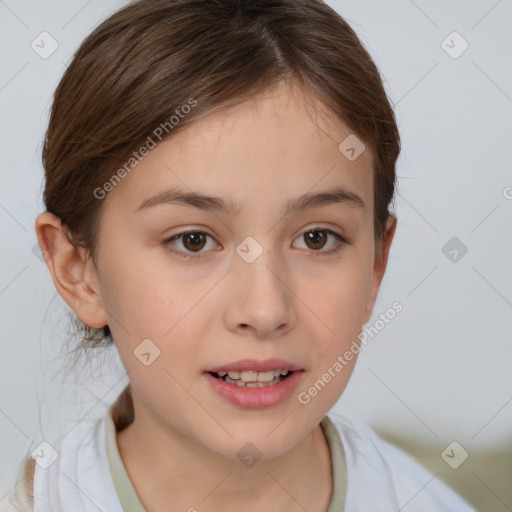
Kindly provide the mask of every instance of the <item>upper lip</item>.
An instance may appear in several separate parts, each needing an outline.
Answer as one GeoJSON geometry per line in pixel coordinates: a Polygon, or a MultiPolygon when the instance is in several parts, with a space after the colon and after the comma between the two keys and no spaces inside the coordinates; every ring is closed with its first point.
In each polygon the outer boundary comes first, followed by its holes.
{"type": "Polygon", "coordinates": [[[220,371],[252,371],[261,372],[278,369],[291,371],[302,370],[301,367],[293,363],[277,358],[273,358],[271,359],[262,360],[252,359],[244,359],[229,363],[223,364],[219,366],[206,370],[206,372],[217,373],[220,371]]]}

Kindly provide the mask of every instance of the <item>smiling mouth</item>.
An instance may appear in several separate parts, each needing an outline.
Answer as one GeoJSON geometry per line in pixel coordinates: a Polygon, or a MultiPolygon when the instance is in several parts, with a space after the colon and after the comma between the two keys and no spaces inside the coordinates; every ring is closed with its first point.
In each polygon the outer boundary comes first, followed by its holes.
{"type": "Polygon", "coordinates": [[[241,387],[254,388],[266,387],[275,385],[291,376],[295,372],[288,370],[283,370],[277,369],[263,372],[247,371],[231,371],[227,372],[223,371],[215,372],[207,372],[216,378],[224,382],[241,387]]]}

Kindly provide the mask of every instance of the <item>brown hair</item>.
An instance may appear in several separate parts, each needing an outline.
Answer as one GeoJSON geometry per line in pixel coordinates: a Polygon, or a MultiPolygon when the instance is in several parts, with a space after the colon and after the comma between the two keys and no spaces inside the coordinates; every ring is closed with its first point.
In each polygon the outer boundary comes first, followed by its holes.
{"type": "MultiPolygon", "coordinates": [[[[400,140],[395,118],[376,66],[351,27],[330,7],[317,0],[138,0],[125,6],[100,24],[82,43],[56,89],[42,153],[45,176],[44,200],[47,210],[60,218],[70,240],[77,247],[83,247],[95,262],[95,250],[102,202],[94,191],[104,186],[137,149],[143,147],[159,126],[169,126],[169,119],[179,114],[179,122],[166,131],[163,140],[209,113],[246,101],[284,80],[299,84],[311,97],[318,99],[371,149],[374,167],[374,232],[376,247],[380,248],[388,216],[395,216],[387,210],[395,191],[395,164],[400,151],[400,140]],[[181,110],[193,98],[196,105],[182,116],[181,110]]],[[[84,334],[80,347],[112,344],[108,327],[94,330],[75,319],[75,324],[84,334]]]]}

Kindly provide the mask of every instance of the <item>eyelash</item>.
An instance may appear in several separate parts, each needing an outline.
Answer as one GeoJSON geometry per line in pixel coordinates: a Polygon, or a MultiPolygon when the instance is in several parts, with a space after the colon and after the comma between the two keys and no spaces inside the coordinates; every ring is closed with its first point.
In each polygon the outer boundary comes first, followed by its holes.
{"type": "MultiPolygon", "coordinates": [[[[196,230],[188,230],[174,235],[162,241],[161,244],[166,250],[179,256],[186,260],[196,259],[201,256],[202,252],[192,253],[187,253],[182,251],[169,248],[169,245],[174,241],[181,238],[186,235],[191,233],[198,234],[203,234],[213,239],[213,237],[204,231],[196,230]]],[[[322,231],[335,237],[337,241],[336,246],[332,249],[324,251],[320,250],[309,250],[316,256],[329,255],[338,253],[344,245],[348,245],[351,243],[349,239],[338,233],[326,228],[315,227],[302,232],[301,237],[306,233],[317,231],[322,231]]]]}

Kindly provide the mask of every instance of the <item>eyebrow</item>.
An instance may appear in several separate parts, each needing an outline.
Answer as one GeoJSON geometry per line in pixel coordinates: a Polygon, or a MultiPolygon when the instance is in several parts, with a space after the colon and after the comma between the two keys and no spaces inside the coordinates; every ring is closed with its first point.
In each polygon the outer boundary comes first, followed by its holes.
{"type": "MultiPolygon", "coordinates": [[[[227,199],[205,195],[197,192],[189,191],[177,188],[171,188],[148,198],[143,201],[136,211],[139,211],[159,205],[176,203],[194,207],[202,210],[219,212],[228,215],[236,216],[241,212],[242,207],[231,199],[227,199]]],[[[284,210],[285,215],[291,212],[303,211],[309,208],[314,208],[332,204],[343,204],[348,206],[360,208],[365,211],[365,203],[358,195],[343,187],[335,187],[337,188],[322,192],[310,194],[305,194],[297,198],[291,199],[286,202],[284,210]]]]}

